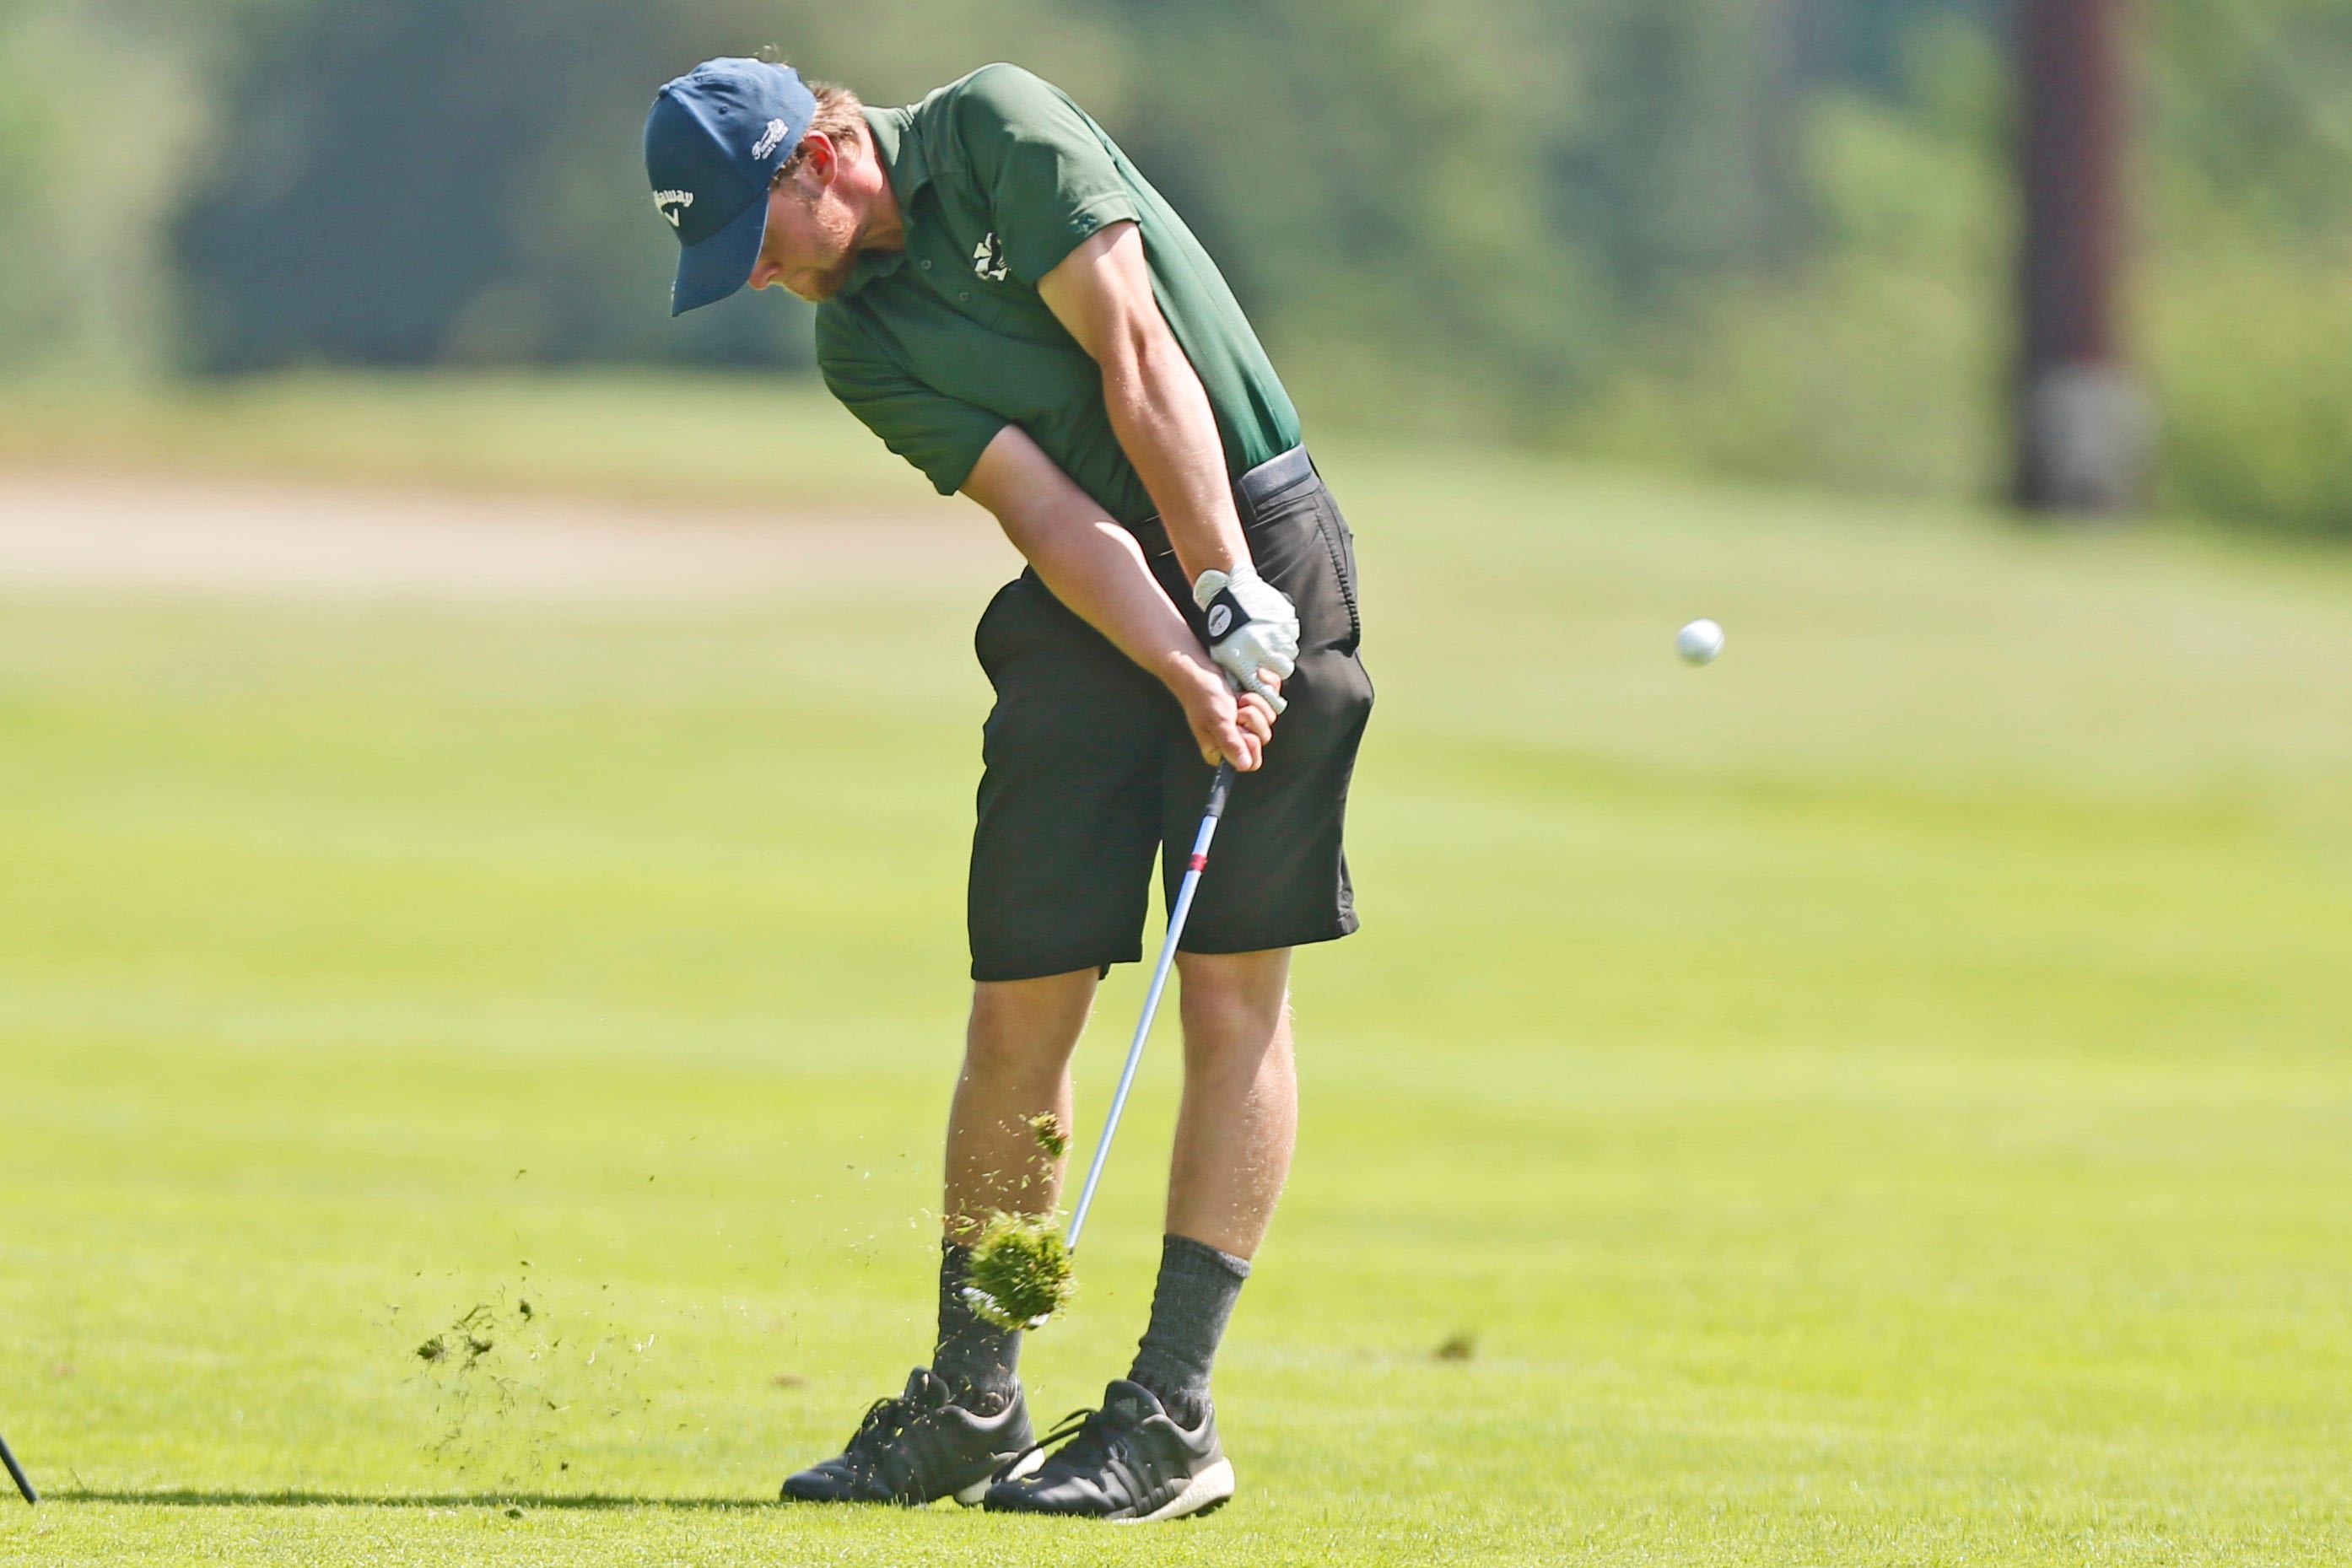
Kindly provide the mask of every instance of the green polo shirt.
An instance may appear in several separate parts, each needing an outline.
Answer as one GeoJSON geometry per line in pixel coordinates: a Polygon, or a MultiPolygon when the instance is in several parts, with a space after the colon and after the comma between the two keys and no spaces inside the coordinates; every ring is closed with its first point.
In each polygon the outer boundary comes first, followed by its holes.
{"type": "Polygon", "coordinates": [[[988,442],[1007,423],[1018,424],[1087,493],[1121,522],[1137,523],[1156,510],[1110,425],[1097,364],[1054,317],[1037,292],[1036,282],[1095,232],[1122,219],[1139,224],[1159,303],[1206,391],[1234,476],[1299,444],[1297,414],[1216,267],[1181,220],[1098,126],[1062,91],[1019,67],[994,63],[937,90],[912,107],[866,110],[903,218],[905,250],[865,253],[839,295],[818,308],[815,331],[819,366],[833,394],[945,495],[959,490],[988,442]]]}

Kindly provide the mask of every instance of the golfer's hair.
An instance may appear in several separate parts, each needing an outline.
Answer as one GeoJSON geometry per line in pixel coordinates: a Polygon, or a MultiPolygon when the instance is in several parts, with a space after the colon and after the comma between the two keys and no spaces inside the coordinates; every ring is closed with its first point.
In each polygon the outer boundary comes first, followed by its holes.
{"type": "MultiPolygon", "coordinates": [[[[862,101],[853,89],[831,82],[807,81],[816,105],[808,131],[825,134],[835,144],[862,144],[867,141],[862,101]]],[[[772,178],[772,187],[791,176],[805,161],[807,150],[805,135],[801,145],[778,167],[772,178]]]]}

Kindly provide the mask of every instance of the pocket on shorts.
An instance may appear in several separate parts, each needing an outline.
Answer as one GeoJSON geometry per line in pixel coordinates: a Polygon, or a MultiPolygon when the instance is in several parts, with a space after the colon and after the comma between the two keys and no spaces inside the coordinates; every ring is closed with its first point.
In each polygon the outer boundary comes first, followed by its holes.
{"type": "Polygon", "coordinates": [[[1345,604],[1349,628],[1346,639],[1339,646],[1341,653],[1353,653],[1359,649],[1362,633],[1352,533],[1328,490],[1322,493],[1316,513],[1316,529],[1329,556],[1335,578],[1345,604]]]}
{"type": "Polygon", "coordinates": [[[1291,598],[1300,617],[1303,646],[1352,653],[1360,637],[1350,542],[1327,490],[1312,476],[1306,482],[1258,505],[1248,528],[1248,542],[1261,575],[1291,598]]]}

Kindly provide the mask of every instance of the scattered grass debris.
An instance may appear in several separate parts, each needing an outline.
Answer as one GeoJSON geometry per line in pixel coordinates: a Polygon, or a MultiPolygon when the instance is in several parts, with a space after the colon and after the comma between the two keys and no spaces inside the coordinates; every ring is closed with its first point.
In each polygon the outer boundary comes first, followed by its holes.
{"type": "Polygon", "coordinates": [[[1068,1154],[1072,1141],[1068,1128],[1056,1113],[1046,1111],[1028,1118],[1027,1123],[1039,1146],[1049,1157],[1058,1160],[1068,1154]]]}
{"type": "MultiPolygon", "coordinates": [[[[516,1281],[456,1299],[473,1304],[434,1315],[446,1325],[420,1343],[400,1336],[412,1383],[431,1404],[437,1435],[425,1447],[435,1459],[509,1485],[535,1480],[560,1468],[558,1458],[590,1425],[638,1416],[653,1406],[643,1381],[656,1335],[632,1333],[612,1317],[609,1293],[574,1301],[541,1281],[516,1281]]],[[[386,1326],[397,1324],[404,1312],[394,1303],[386,1326]]]]}

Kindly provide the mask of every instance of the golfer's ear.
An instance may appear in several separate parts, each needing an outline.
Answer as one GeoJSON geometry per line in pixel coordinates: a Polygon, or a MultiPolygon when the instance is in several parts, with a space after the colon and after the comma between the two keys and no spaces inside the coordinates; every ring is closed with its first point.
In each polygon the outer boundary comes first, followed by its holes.
{"type": "Polygon", "coordinates": [[[811,178],[817,191],[821,192],[831,184],[838,173],[841,161],[838,147],[825,132],[812,131],[806,134],[795,156],[802,161],[793,175],[796,179],[804,174],[811,178]]]}

